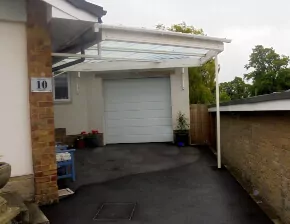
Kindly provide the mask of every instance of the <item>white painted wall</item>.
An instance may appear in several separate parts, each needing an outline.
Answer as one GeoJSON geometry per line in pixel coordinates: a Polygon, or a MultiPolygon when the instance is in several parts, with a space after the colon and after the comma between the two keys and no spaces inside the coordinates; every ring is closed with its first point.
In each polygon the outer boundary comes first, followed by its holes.
{"type": "Polygon", "coordinates": [[[90,78],[88,85],[87,91],[88,107],[88,126],[89,130],[88,131],[95,129],[99,130],[100,132],[104,132],[104,108],[103,87],[103,79],[100,77],[96,77],[93,75],[91,75],[90,78]]]}
{"type": "MultiPolygon", "coordinates": [[[[30,129],[29,96],[29,89],[27,69],[27,52],[26,27],[24,23],[8,22],[0,21],[0,29],[1,33],[0,38],[0,47],[1,51],[0,56],[0,66],[1,70],[0,75],[0,99],[1,103],[0,118],[0,138],[1,140],[0,153],[3,157],[0,160],[10,163],[12,166],[12,176],[19,176],[33,173],[32,162],[31,140],[30,129]]],[[[0,5],[0,11],[2,10],[0,5]]]]}
{"type": "Polygon", "coordinates": [[[172,110],[172,117],[173,129],[175,129],[177,124],[176,120],[177,118],[178,113],[181,112],[185,114],[186,118],[188,118],[188,123],[190,123],[190,114],[189,93],[189,87],[188,70],[186,67],[184,70],[184,74],[182,74],[182,69],[180,68],[176,68],[174,73],[170,75],[171,85],[171,90],[172,110]]]}
{"type": "Polygon", "coordinates": [[[135,78],[154,77],[161,77],[170,75],[170,80],[172,104],[172,108],[173,130],[176,126],[176,119],[179,111],[183,112],[189,120],[189,103],[188,70],[185,68],[184,79],[184,91],[182,88],[182,69],[177,69],[171,74],[167,71],[139,73],[124,73],[120,74],[114,73],[110,73],[94,75],[93,73],[85,73],[81,74],[81,78],[78,78],[76,73],[71,73],[70,77],[72,102],[66,103],[55,103],[55,128],[67,128],[67,135],[76,135],[83,131],[90,131],[95,128],[101,132],[105,132],[104,119],[104,109],[103,86],[103,79],[130,78],[137,77],[135,78]],[[78,94],[76,86],[79,82],[79,92],[78,94]]]}
{"type": "Polygon", "coordinates": [[[55,118],[55,128],[66,128],[67,132],[67,135],[74,135],[79,134],[83,131],[89,132],[94,129],[96,129],[103,133],[103,123],[104,105],[103,100],[102,79],[99,77],[95,77],[94,74],[81,74],[80,79],[76,73],[69,73],[70,78],[71,90],[70,88],[71,96],[71,101],[69,102],[61,103],[55,102],[54,108],[55,118]]]}
{"type": "Polygon", "coordinates": [[[58,103],[56,102],[54,107],[55,119],[55,128],[67,128],[67,134],[70,135],[78,134],[83,131],[87,131],[88,127],[87,96],[87,89],[86,91],[88,80],[88,76],[81,76],[79,79],[78,74],[74,73],[69,75],[70,77],[71,88],[70,90],[71,98],[71,102],[58,103]],[[78,89],[76,88],[78,84],[78,89]]]}
{"type": "MultiPolygon", "coordinates": [[[[26,22],[27,18],[26,11],[26,5],[25,0],[0,0],[0,20],[10,21],[21,22],[26,22]]],[[[1,32],[2,34],[2,29],[1,32]]]]}

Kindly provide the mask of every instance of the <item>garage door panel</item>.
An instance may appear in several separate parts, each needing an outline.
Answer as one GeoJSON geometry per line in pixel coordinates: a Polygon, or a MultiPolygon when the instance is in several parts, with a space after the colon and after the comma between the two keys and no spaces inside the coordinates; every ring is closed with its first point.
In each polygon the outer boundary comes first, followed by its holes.
{"type": "MultiPolygon", "coordinates": [[[[139,96],[146,94],[154,93],[159,95],[164,93],[166,91],[167,93],[171,91],[165,90],[164,91],[165,86],[163,85],[153,85],[149,83],[147,85],[146,83],[142,84],[144,86],[135,86],[127,85],[129,86],[122,85],[122,83],[121,82],[119,86],[115,86],[105,85],[111,90],[107,92],[106,91],[106,96],[110,97],[111,96],[115,96],[116,93],[120,93],[124,95],[125,94],[129,94],[133,91],[134,92],[139,96]]],[[[131,84],[133,84],[132,82],[131,84]]]]}
{"type": "Polygon", "coordinates": [[[165,102],[170,101],[170,89],[168,88],[169,84],[169,79],[161,79],[155,78],[157,79],[148,79],[146,82],[146,79],[141,79],[129,80],[131,79],[119,80],[120,81],[115,80],[105,83],[105,92],[106,104],[117,103],[127,103],[150,102],[165,102]]]}
{"type": "Polygon", "coordinates": [[[172,134],[170,135],[160,135],[156,136],[152,135],[110,135],[109,134],[107,143],[109,144],[120,143],[133,143],[152,142],[168,142],[172,141],[172,134]]]}
{"type": "Polygon", "coordinates": [[[170,86],[170,82],[169,78],[144,78],[140,79],[105,80],[104,84],[105,110],[106,136],[106,143],[127,143],[150,142],[165,142],[172,141],[173,137],[172,124],[171,101],[170,86]]]}
{"type": "MultiPolygon", "coordinates": [[[[157,95],[160,93],[147,93],[147,96],[143,95],[133,94],[131,93],[135,91],[130,90],[129,93],[116,93],[116,96],[114,97],[112,96],[108,96],[108,99],[105,106],[109,104],[119,104],[120,102],[127,103],[131,103],[146,102],[150,103],[151,102],[168,102],[166,101],[170,100],[170,96],[163,96],[157,95]],[[125,96],[121,95],[124,94],[125,96]]],[[[146,94],[145,92],[144,94],[146,94]]]]}
{"type": "Polygon", "coordinates": [[[113,119],[138,119],[157,118],[171,118],[171,113],[169,110],[165,110],[165,109],[163,110],[142,110],[142,114],[140,111],[133,110],[127,111],[121,111],[123,112],[118,111],[106,112],[106,117],[108,120],[113,119]]]}
{"type": "MultiPolygon", "coordinates": [[[[126,103],[108,104],[105,107],[105,111],[124,111],[128,110],[128,107],[131,110],[156,110],[161,109],[161,110],[169,106],[168,105],[166,102],[162,101],[160,102],[140,102],[130,103],[126,103]]],[[[171,109],[169,108],[168,108],[166,109],[171,109]]]]}
{"type": "Polygon", "coordinates": [[[138,92],[140,92],[148,90],[148,88],[144,88],[140,89],[139,87],[141,86],[152,87],[153,90],[156,91],[160,90],[160,88],[164,90],[165,91],[171,91],[167,89],[166,89],[170,82],[169,78],[146,78],[142,79],[123,79],[109,80],[111,81],[105,83],[106,87],[108,87],[107,89],[113,90],[117,90],[118,89],[121,91],[125,91],[129,89],[129,88],[134,91],[134,90],[138,90],[138,92]],[[139,82],[137,85],[135,84],[138,82],[139,82]],[[154,80],[154,81],[151,80],[155,79],[154,80]]]}
{"type": "Polygon", "coordinates": [[[152,126],[171,126],[172,122],[171,118],[147,118],[144,122],[144,119],[125,119],[111,120],[107,120],[107,124],[106,124],[108,128],[117,127],[133,127],[152,126]]]}
{"type": "Polygon", "coordinates": [[[135,127],[116,127],[108,128],[107,130],[110,135],[117,135],[121,133],[123,133],[126,135],[133,135],[137,133],[140,135],[159,135],[159,133],[166,134],[171,134],[172,136],[172,130],[170,127],[166,126],[152,126],[142,127],[139,126],[135,127]]]}

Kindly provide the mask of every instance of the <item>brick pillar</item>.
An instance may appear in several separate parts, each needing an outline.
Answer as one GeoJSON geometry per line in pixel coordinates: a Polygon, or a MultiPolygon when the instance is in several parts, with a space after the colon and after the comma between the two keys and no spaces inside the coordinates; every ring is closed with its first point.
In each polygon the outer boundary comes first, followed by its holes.
{"type": "MultiPolygon", "coordinates": [[[[56,169],[55,148],[54,125],[53,93],[30,92],[30,109],[31,129],[32,147],[33,165],[35,177],[35,201],[41,204],[50,204],[58,201],[57,173],[56,169]]],[[[28,76],[29,81],[31,77],[52,77],[51,43],[50,32],[49,25],[47,21],[49,14],[48,6],[43,2],[39,0],[27,0],[27,12],[28,16],[27,27],[28,76]]]]}

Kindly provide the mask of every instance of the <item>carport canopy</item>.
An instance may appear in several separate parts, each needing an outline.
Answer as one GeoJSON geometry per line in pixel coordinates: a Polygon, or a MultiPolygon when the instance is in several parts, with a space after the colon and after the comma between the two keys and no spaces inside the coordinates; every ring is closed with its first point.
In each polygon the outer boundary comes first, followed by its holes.
{"type": "Polygon", "coordinates": [[[115,26],[96,23],[93,30],[101,35],[101,42],[85,49],[85,54],[55,53],[51,55],[55,57],[65,57],[66,59],[59,61],[52,66],[55,67],[71,62],[79,58],[85,58],[84,62],[63,69],[60,71],[73,71],[77,72],[94,71],[96,72],[103,71],[137,70],[148,69],[161,69],[181,67],[198,67],[215,57],[224,50],[224,43],[230,43],[231,40],[223,38],[218,38],[206,36],[181,33],[169,31],[140,28],[136,28],[120,26],[115,26]]]}
{"type": "Polygon", "coordinates": [[[72,71],[77,72],[95,72],[118,71],[135,70],[158,69],[180,68],[189,67],[198,67],[204,64],[208,61],[214,58],[215,62],[216,88],[216,101],[217,153],[217,167],[221,169],[221,154],[220,131],[219,91],[218,71],[219,72],[218,56],[224,49],[224,44],[232,42],[229,39],[181,33],[162,30],[158,30],[109,25],[96,23],[94,27],[94,32],[98,33],[100,38],[98,43],[85,49],[82,53],[75,54],[65,53],[52,53],[53,57],[63,57],[67,58],[54,64],[53,68],[62,67],[55,76],[64,72],[72,71]],[[79,58],[84,58],[84,62],[68,67],[65,66],[66,63],[72,62],[79,58]]]}

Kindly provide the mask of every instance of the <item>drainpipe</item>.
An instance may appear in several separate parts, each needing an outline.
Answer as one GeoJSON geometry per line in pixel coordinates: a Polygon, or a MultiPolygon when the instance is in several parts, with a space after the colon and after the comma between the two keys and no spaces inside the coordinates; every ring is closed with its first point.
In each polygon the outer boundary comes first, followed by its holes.
{"type": "MultiPolygon", "coordinates": [[[[85,57],[84,57],[82,58],[81,58],[71,62],[69,62],[65,64],[52,68],[52,71],[53,73],[65,68],[78,64],[79,64],[85,61],[85,57]]],[[[81,50],[81,54],[84,55],[85,53],[85,52],[82,46],[81,50]]]]}

